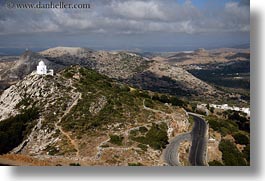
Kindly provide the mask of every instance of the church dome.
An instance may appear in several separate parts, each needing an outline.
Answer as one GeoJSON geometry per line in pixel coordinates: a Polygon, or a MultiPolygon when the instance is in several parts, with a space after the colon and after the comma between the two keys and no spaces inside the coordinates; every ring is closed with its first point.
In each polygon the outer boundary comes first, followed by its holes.
{"type": "Polygon", "coordinates": [[[38,65],[41,66],[45,66],[45,63],[41,60],[38,65]]]}

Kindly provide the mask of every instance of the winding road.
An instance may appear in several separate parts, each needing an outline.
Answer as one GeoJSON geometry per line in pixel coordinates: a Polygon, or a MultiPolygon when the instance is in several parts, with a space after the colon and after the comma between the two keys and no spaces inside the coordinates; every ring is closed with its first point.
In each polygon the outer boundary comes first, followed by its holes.
{"type": "Polygon", "coordinates": [[[191,134],[189,133],[184,133],[174,138],[167,147],[165,151],[164,158],[168,165],[173,166],[181,166],[180,162],[179,161],[179,157],[177,151],[178,150],[181,143],[181,142],[186,141],[190,141],[191,139],[191,134]]]}
{"type": "Polygon", "coordinates": [[[200,115],[192,113],[187,113],[194,118],[194,125],[192,131],[188,133],[186,133],[179,135],[173,139],[167,147],[164,152],[164,158],[166,162],[169,166],[181,166],[180,162],[179,164],[178,150],[181,142],[186,141],[191,141],[192,145],[189,154],[189,159],[190,165],[195,166],[207,166],[206,158],[208,137],[207,138],[208,132],[208,127],[207,123],[200,115]]]}
{"type": "Polygon", "coordinates": [[[192,139],[192,144],[189,155],[189,161],[192,166],[205,166],[207,165],[206,160],[207,149],[208,135],[208,126],[206,121],[198,115],[193,113],[190,113],[188,114],[194,118],[194,125],[191,133],[192,139]]]}

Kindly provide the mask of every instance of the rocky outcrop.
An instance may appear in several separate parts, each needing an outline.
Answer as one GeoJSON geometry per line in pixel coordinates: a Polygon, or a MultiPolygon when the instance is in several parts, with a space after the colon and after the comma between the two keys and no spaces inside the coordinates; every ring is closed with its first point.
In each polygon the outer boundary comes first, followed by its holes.
{"type": "Polygon", "coordinates": [[[197,78],[182,68],[170,65],[169,64],[156,61],[152,63],[148,69],[141,73],[137,74],[127,81],[128,83],[132,84],[137,87],[147,90],[157,91],[159,92],[172,94],[178,96],[196,96],[201,95],[210,96],[214,96],[218,95],[221,91],[216,90],[216,88],[197,78]]]}
{"type": "Polygon", "coordinates": [[[4,91],[0,98],[0,110],[1,114],[0,117],[0,121],[5,119],[11,116],[13,116],[17,114],[18,112],[17,108],[16,110],[15,108],[18,103],[22,100],[22,96],[21,98],[20,94],[17,94],[17,88],[16,86],[12,86],[5,91],[4,91]]]}
{"type": "Polygon", "coordinates": [[[222,153],[219,148],[219,144],[222,138],[221,139],[221,134],[217,132],[212,130],[211,128],[210,130],[210,138],[208,142],[208,147],[207,158],[208,162],[217,161],[221,162],[222,164],[222,153]]]}
{"type": "Polygon", "coordinates": [[[33,72],[22,80],[17,83],[4,91],[0,98],[0,110],[1,114],[0,121],[20,113],[22,111],[32,107],[37,107],[40,111],[40,117],[37,121],[36,125],[26,139],[17,147],[12,150],[12,153],[20,153],[28,155],[37,155],[46,154],[46,149],[52,145],[55,144],[62,139],[58,133],[58,129],[54,126],[56,121],[60,119],[58,118],[65,113],[64,112],[71,103],[75,97],[77,93],[75,92],[71,81],[63,78],[60,74],[53,76],[48,76],[38,75],[33,72]]]}
{"type": "Polygon", "coordinates": [[[20,81],[3,92],[0,98],[0,112],[2,113],[0,119],[1,120],[5,119],[11,116],[16,115],[19,111],[31,106],[34,102],[36,106],[40,106],[46,110],[52,105],[50,104],[55,104],[58,99],[65,96],[61,91],[60,88],[69,86],[69,83],[65,85],[65,80],[58,78],[60,77],[44,76],[38,75],[34,72],[27,76],[21,81],[20,81]]]}
{"type": "Polygon", "coordinates": [[[107,104],[107,100],[105,96],[101,96],[103,97],[99,97],[95,102],[92,102],[89,108],[90,113],[94,115],[95,115],[101,111],[105,106],[107,104]]]}
{"type": "Polygon", "coordinates": [[[23,141],[20,145],[12,150],[11,153],[19,153],[27,155],[38,155],[44,151],[48,146],[53,144],[57,142],[59,139],[59,137],[54,136],[56,132],[56,130],[55,129],[43,128],[42,121],[43,117],[36,121],[38,121],[37,125],[33,128],[30,134],[27,138],[27,139],[23,141]]]}

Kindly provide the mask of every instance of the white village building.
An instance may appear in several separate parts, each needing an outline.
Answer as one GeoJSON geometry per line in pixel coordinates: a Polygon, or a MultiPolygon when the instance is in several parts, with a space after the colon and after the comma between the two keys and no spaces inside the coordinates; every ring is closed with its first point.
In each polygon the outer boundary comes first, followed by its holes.
{"type": "Polygon", "coordinates": [[[49,71],[47,71],[47,67],[43,61],[41,60],[38,65],[37,68],[37,74],[42,75],[52,75],[53,77],[54,73],[53,69],[49,69],[49,71]]]}
{"type": "MultiPolygon", "coordinates": [[[[212,107],[217,109],[228,110],[240,111],[246,113],[249,117],[250,115],[250,108],[246,108],[244,107],[242,108],[234,106],[232,107],[227,104],[218,105],[214,104],[209,104],[209,107],[212,107]]],[[[202,104],[200,105],[199,106],[201,107],[205,107],[207,106],[203,106],[206,104],[202,104]]],[[[197,106],[198,107],[198,104],[197,106]]]]}

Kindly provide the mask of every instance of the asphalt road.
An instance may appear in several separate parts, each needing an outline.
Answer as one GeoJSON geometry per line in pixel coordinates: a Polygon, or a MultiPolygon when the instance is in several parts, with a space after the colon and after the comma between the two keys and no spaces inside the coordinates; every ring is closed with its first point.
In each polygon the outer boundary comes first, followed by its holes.
{"type": "Polygon", "coordinates": [[[194,118],[194,124],[193,129],[191,133],[192,139],[192,144],[189,155],[189,161],[192,166],[205,166],[207,165],[206,161],[207,145],[208,140],[207,136],[208,126],[205,120],[198,116],[199,115],[194,114],[190,113],[192,114],[188,114],[194,118]]]}
{"type": "Polygon", "coordinates": [[[190,141],[193,143],[192,144],[189,155],[189,159],[190,165],[195,166],[205,166],[207,165],[206,160],[207,144],[208,140],[207,136],[208,126],[205,120],[203,120],[200,116],[193,113],[189,113],[189,116],[192,116],[194,119],[194,125],[192,130],[190,133],[186,133],[179,135],[173,139],[167,147],[164,152],[164,158],[166,162],[169,166],[181,166],[180,162],[179,164],[178,150],[181,142],[186,141],[190,141]]]}
{"type": "Polygon", "coordinates": [[[179,164],[179,159],[178,155],[177,155],[180,144],[182,142],[186,140],[189,141],[191,141],[191,134],[189,133],[185,133],[180,135],[179,135],[173,139],[167,147],[164,154],[164,158],[166,162],[169,166],[181,166],[180,162],[179,164]]]}

